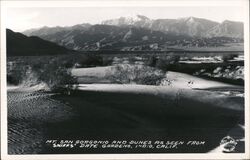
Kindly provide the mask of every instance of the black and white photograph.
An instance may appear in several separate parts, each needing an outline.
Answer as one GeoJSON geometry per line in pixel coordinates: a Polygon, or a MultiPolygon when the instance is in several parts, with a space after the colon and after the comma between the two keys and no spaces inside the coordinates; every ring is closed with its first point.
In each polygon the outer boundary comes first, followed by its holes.
{"type": "Polygon", "coordinates": [[[188,159],[190,155],[194,156],[199,155],[203,158],[227,158],[240,159],[249,158],[249,99],[249,79],[248,75],[249,69],[249,27],[249,0],[187,1],[166,1],[71,1],[43,1],[1,1],[1,141],[3,160],[11,159],[11,156],[25,156],[21,159],[30,158],[37,156],[49,159],[58,156],[63,159],[68,156],[74,156],[95,155],[101,157],[116,155],[135,159],[145,155],[145,159],[159,155],[163,158],[176,158],[181,155],[188,159]]]}

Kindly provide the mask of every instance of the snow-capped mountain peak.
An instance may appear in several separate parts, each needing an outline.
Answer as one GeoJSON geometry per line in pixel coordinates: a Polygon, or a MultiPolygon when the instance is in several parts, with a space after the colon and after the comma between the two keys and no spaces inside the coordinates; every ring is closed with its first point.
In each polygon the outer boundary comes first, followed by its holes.
{"type": "Polygon", "coordinates": [[[141,23],[142,22],[146,22],[151,20],[147,17],[142,15],[135,15],[137,16],[126,17],[122,17],[114,19],[106,20],[101,23],[101,24],[108,25],[122,26],[127,25],[134,25],[139,22],[141,23]]]}

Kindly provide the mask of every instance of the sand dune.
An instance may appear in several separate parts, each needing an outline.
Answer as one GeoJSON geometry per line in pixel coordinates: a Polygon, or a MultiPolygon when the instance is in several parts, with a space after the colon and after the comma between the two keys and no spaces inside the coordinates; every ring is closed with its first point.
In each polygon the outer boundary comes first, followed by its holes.
{"type": "Polygon", "coordinates": [[[34,90],[28,88],[24,92],[20,91],[20,88],[16,88],[17,90],[12,89],[8,91],[8,144],[8,154],[33,154],[42,153],[44,148],[44,139],[46,139],[46,126],[50,123],[56,123],[64,121],[72,116],[72,112],[70,107],[58,101],[51,99],[51,94],[38,92],[27,92],[27,90],[34,90]]]}
{"type": "MultiPolygon", "coordinates": [[[[8,141],[10,154],[38,153],[102,153],[102,150],[95,149],[91,150],[67,150],[47,148],[44,142],[47,138],[70,139],[79,139],[79,137],[86,139],[106,139],[117,140],[121,139],[148,140],[157,140],[161,139],[170,140],[178,139],[189,140],[191,139],[204,140],[208,143],[203,147],[181,147],[175,150],[170,150],[124,149],[120,150],[110,149],[104,150],[108,153],[131,153],[152,152],[171,153],[208,152],[217,147],[223,137],[227,136],[231,129],[240,122],[243,126],[242,116],[244,116],[244,98],[242,97],[215,91],[214,88],[225,88],[228,90],[242,90],[242,87],[225,84],[218,82],[211,82],[192,76],[172,72],[168,72],[166,76],[172,83],[171,85],[155,86],[128,84],[124,85],[120,84],[79,84],[78,89],[73,91],[70,95],[52,94],[37,91],[43,89],[43,86],[23,87],[25,86],[13,87],[8,88],[8,133],[9,137],[8,141]]],[[[73,74],[78,77],[91,76],[102,77],[106,75],[105,70],[110,70],[110,67],[98,67],[89,69],[91,68],[73,70],[73,74]]],[[[241,133],[245,131],[243,130],[234,132],[241,133]]],[[[243,138],[238,135],[238,139],[243,138]]],[[[216,152],[221,152],[221,150],[216,150],[216,152]]]]}
{"type": "MultiPolygon", "coordinates": [[[[231,85],[226,83],[209,80],[200,78],[190,75],[184,73],[172,72],[170,71],[166,73],[166,78],[162,81],[162,85],[165,86],[170,86],[174,88],[196,89],[214,88],[219,87],[239,88],[243,89],[244,88],[236,85],[231,85]]],[[[88,77],[92,77],[91,81],[94,77],[95,78],[101,79],[99,78],[105,79],[105,77],[113,74],[114,70],[114,66],[110,66],[106,67],[101,67],[85,68],[81,68],[73,69],[72,72],[73,76],[80,78],[88,77]]]]}
{"type": "Polygon", "coordinates": [[[231,85],[226,83],[209,80],[200,78],[190,75],[184,73],[172,72],[167,72],[166,74],[166,78],[173,83],[171,83],[172,88],[173,87],[182,88],[199,89],[214,88],[218,87],[223,88],[221,87],[234,88],[239,88],[243,89],[243,87],[235,85],[231,85]]]}
{"type": "Polygon", "coordinates": [[[225,108],[237,110],[242,111],[244,110],[244,106],[240,103],[237,102],[242,100],[242,98],[238,98],[236,97],[233,99],[230,97],[223,94],[218,93],[211,91],[192,90],[188,89],[179,88],[175,88],[168,86],[156,86],[142,85],[126,84],[128,85],[122,84],[124,85],[118,84],[80,84],[78,88],[79,90],[86,91],[104,92],[123,93],[144,94],[152,95],[168,99],[177,100],[181,103],[182,103],[182,99],[189,99],[202,102],[203,103],[216,105],[221,108],[225,108]]]}

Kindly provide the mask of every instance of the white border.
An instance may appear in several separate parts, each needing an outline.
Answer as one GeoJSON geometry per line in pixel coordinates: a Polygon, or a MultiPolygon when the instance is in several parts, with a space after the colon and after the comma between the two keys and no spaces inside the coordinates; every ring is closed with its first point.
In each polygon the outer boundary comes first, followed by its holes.
{"type": "Polygon", "coordinates": [[[55,160],[60,159],[250,159],[249,150],[249,119],[249,76],[249,0],[205,0],[200,1],[196,0],[176,0],[146,1],[142,0],[132,1],[124,1],[126,0],[118,1],[105,1],[96,0],[92,1],[1,1],[1,52],[0,59],[1,65],[0,69],[1,77],[1,142],[1,159],[5,160],[10,159],[21,159],[19,160],[28,159],[36,160],[53,159],[55,160]],[[240,6],[245,7],[243,11],[245,16],[244,27],[244,35],[245,75],[245,129],[246,133],[245,138],[245,154],[238,153],[236,154],[232,153],[228,154],[218,153],[192,154],[123,154],[75,154],[35,155],[7,155],[7,100],[6,77],[6,32],[5,21],[8,17],[6,15],[6,9],[10,7],[134,7],[132,6],[149,7],[157,7],[183,6],[187,7],[192,6],[240,6]]]}

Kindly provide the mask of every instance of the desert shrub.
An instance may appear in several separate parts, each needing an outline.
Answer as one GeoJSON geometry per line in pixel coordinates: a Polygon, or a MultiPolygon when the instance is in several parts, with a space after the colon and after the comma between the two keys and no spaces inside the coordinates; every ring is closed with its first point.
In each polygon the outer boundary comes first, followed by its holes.
{"type": "Polygon", "coordinates": [[[107,66],[112,65],[113,61],[113,57],[102,57],[102,66],[107,66]]]}
{"type": "Polygon", "coordinates": [[[95,60],[92,58],[90,59],[82,58],[80,59],[79,59],[78,63],[80,68],[88,67],[93,66],[95,66],[93,65],[99,62],[95,62],[99,60],[95,60]]]}
{"type": "Polygon", "coordinates": [[[174,63],[175,64],[179,62],[181,57],[179,56],[181,55],[175,55],[173,54],[169,56],[169,61],[170,59],[171,63],[174,63]]]}
{"type": "Polygon", "coordinates": [[[82,67],[99,66],[110,65],[112,62],[112,57],[102,57],[97,55],[75,54],[74,55],[70,54],[71,55],[65,55],[45,57],[46,56],[26,57],[19,57],[8,61],[9,63],[7,74],[7,82],[10,84],[18,85],[20,84],[28,86],[37,85],[35,84],[43,83],[47,84],[51,91],[67,90],[73,87],[73,84],[77,84],[76,78],[71,75],[71,68],[76,67],[76,64],[78,64],[82,67]]]}
{"type": "Polygon", "coordinates": [[[82,58],[79,62],[80,66],[83,67],[89,67],[102,66],[103,64],[103,58],[101,56],[93,55],[88,55],[87,58],[82,58]]]}
{"type": "Polygon", "coordinates": [[[223,54],[222,59],[224,62],[229,62],[227,61],[232,60],[236,57],[238,57],[238,55],[236,54],[226,54],[228,55],[224,55],[223,54]]]}
{"type": "Polygon", "coordinates": [[[118,65],[114,67],[112,74],[113,75],[108,78],[112,81],[116,83],[128,84],[131,83],[141,84],[148,85],[159,85],[161,81],[165,76],[164,72],[161,71],[152,67],[141,65],[134,65],[124,64],[122,65],[118,65]]]}
{"type": "Polygon", "coordinates": [[[146,64],[151,67],[155,67],[157,63],[158,60],[156,56],[154,55],[150,57],[149,56],[147,63],[146,64]]]}
{"type": "Polygon", "coordinates": [[[86,67],[91,67],[102,66],[106,66],[111,65],[113,61],[113,57],[103,56],[98,55],[94,54],[93,55],[91,54],[87,54],[83,56],[78,56],[78,59],[74,62],[78,64],[80,68],[83,67],[83,68],[86,67]]]}
{"type": "Polygon", "coordinates": [[[36,65],[32,66],[32,70],[36,76],[39,82],[43,82],[47,84],[51,91],[67,90],[72,88],[74,84],[76,84],[77,83],[76,78],[71,75],[71,69],[67,66],[61,58],[55,58],[44,64],[34,64],[36,65]]]}
{"type": "Polygon", "coordinates": [[[169,54],[169,55],[162,57],[164,56],[158,57],[157,57],[154,55],[149,58],[147,63],[146,63],[148,66],[155,67],[161,70],[167,71],[170,67],[178,63],[180,59],[180,56],[179,55],[169,54]]]}
{"type": "Polygon", "coordinates": [[[51,91],[63,91],[67,90],[72,89],[73,85],[77,82],[75,78],[71,74],[71,70],[72,64],[73,66],[75,62],[71,63],[72,59],[71,59],[67,56],[58,56],[54,57],[50,57],[48,60],[46,57],[38,57],[40,58],[34,57],[32,60],[30,59],[27,60],[25,57],[22,57],[17,60],[16,59],[17,64],[8,67],[8,69],[7,80],[9,84],[28,86],[33,86],[42,83],[48,84],[47,85],[51,91]]]}
{"type": "Polygon", "coordinates": [[[27,70],[25,66],[19,66],[15,65],[11,70],[8,70],[7,75],[7,83],[10,84],[17,85],[21,84],[26,76],[26,70],[27,70]]]}

